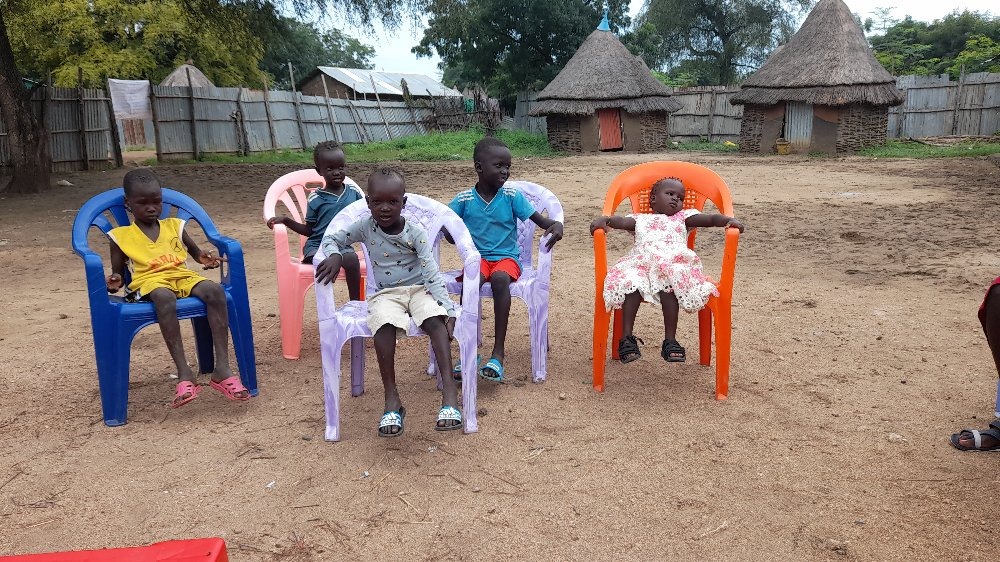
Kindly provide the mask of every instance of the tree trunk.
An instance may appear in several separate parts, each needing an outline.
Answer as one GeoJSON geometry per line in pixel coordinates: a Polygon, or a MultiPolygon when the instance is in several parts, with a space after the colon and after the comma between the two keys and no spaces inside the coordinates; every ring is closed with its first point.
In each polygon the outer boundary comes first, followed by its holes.
{"type": "Polygon", "coordinates": [[[0,13],[0,116],[5,126],[11,166],[13,173],[7,191],[13,193],[37,193],[48,187],[50,180],[51,158],[48,132],[32,111],[29,91],[24,87],[20,74],[15,66],[13,54],[2,13],[0,13]]]}

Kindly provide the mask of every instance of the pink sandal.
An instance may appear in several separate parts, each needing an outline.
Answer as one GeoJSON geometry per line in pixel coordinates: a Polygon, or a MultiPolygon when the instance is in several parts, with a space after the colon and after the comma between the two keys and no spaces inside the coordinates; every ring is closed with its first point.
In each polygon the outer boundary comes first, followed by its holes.
{"type": "Polygon", "coordinates": [[[210,381],[211,387],[222,393],[231,401],[247,401],[250,397],[248,391],[241,381],[238,375],[234,375],[220,382],[210,381]],[[246,393],[243,397],[237,395],[242,392],[246,393]]]}
{"type": "Polygon", "coordinates": [[[177,384],[174,398],[171,404],[171,408],[178,408],[192,401],[197,397],[201,390],[201,387],[190,381],[182,381],[177,384]]]}

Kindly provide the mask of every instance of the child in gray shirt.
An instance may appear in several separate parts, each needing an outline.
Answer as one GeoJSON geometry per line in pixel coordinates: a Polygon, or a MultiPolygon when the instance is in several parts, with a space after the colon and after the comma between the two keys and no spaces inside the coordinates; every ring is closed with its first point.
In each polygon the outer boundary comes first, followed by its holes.
{"type": "MultiPolygon", "coordinates": [[[[411,318],[429,336],[442,373],[450,373],[452,369],[450,343],[457,313],[457,304],[449,298],[445,284],[432,253],[432,244],[423,228],[400,215],[405,201],[405,181],[400,173],[390,168],[379,168],[369,177],[366,198],[372,215],[357,221],[345,229],[326,235],[321,244],[326,258],[316,268],[316,282],[326,284],[335,280],[341,266],[341,250],[357,242],[365,244],[368,252],[370,275],[375,275],[377,292],[367,298],[369,327],[374,335],[376,353],[385,391],[385,412],[380,422],[378,433],[380,437],[395,437],[402,434],[405,414],[395,382],[394,356],[397,332],[406,332],[411,318]]],[[[457,406],[457,387],[453,377],[442,377],[443,398],[435,429],[442,431],[460,429],[464,424],[457,406]]]]}

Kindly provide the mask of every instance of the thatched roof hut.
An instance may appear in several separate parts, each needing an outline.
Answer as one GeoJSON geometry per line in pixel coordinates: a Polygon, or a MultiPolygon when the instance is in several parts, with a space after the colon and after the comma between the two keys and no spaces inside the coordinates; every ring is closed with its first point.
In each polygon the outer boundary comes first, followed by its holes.
{"type": "Polygon", "coordinates": [[[194,66],[192,61],[188,60],[185,64],[179,66],[166,77],[159,85],[163,86],[186,87],[191,86],[198,88],[203,88],[214,87],[214,85],[201,70],[194,66]]]}
{"type": "Polygon", "coordinates": [[[651,150],[665,148],[667,135],[667,114],[680,108],[681,104],[670,97],[670,89],[656,79],[642,60],[632,55],[611,31],[605,18],[598,28],[589,35],[563,69],[538,95],[538,104],[532,108],[530,115],[547,116],[550,143],[558,150],[587,151],[600,149],[651,150]],[[616,135],[613,130],[616,125],[621,129],[616,135]]]}
{"type": "MultiPolygon", "coordinates": [[[[851,112],[868,128],[878,128],[872,118],[882,115],[881,121],[887,120],[887,106],[902,104],[903,94],[896,87],[895,80],[874,57],[862,31],[846,4],[841,0],[820,0],[788,43],[776,50],[758,71],[748,78],[730,102],[745,105],[743,127],[759,126],[759,113],[779,105],[796,108],[788,115],[789,119],[801,114],[801,119],[832,118],[841,125],[853,126],[845,119],[851,112]],[[819,116],[803,109],[804,105],[824,108],[819,116]]],[[[866,136],[863,131],[853,131],[850,136],[859,137],[849,143],[838,138],[836,151],[853,150],[866,145],[885,141],[885,122],[881,132],[866,136]]],[[[763,139],[755,144],[752,131],[747,140],[741,131],[741,143],[744,149],[770,151],[774,139],[763,139]]],[[[793,133],[803,133],[811,127],[792,125],[793,133]]],[[[769,119],[773,121],[780,116],[771,109],[769,119]]],[[[821,142],[820,151],[829,148],[830,142],[821,142]]],[[[799,144],[808,144],[805,139],[798,139],[799,144]]]]}

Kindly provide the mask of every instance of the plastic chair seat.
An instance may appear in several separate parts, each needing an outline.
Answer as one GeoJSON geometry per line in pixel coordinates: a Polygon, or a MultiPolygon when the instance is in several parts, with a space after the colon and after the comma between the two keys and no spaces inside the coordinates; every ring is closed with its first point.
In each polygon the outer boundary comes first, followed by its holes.
{"type": "MultiPolygon", "coordinates": [[[[713,171],[697,164],[677,161],[656,161],[638,165],[627,169],[614,178],[608,190],[602,211],[603,215],[614,215],[617,208],[625,199],[629,199],[634,213],[649,213],[648,192],[655,182],[667,177],[680,177],[685,187],[684,207],[702,210],[706,201],[711,200],[722,214],[734,216],[731,194],[724,180],[713,171]]],[[[710,297],[706,307],[698,312],[699,332],[699,363],[706,366],[711,364],[713,322],[715,326],[716,358],[716,399],[723,400],[728,398],[731,348],[731,312],[733,283],[739,237],[739,230],[728,228],[725,233],[721,274],[717,286],[720,295],[710,297]]],[[[604,282],[608,269],[605,232],[599,229],[593,233],[595,258],[595,293],[593,339],[593,387],[599,392],[604,392],[609,323],[613,314],[606,310],[603,294],[604,282]]],[[[611,340],[611,358],[618,359],[617,346],[622,334],[622,313],[620,309],[614,311],[614,325],[611,340]]],[[[688,247],[694,250],[697,228],[688,233],[688,247]]]]}
{"type": "MultiPolygon", "coordinates": [[[[518,280],[510,284],[511,296],[524,302],[528,310],[533,382],[543,382],[547,375],[549,289],[550,285],[552,254],[544,245],[547,238],[539,239],[537,259],[533,257],[534,237],[537,226],[530,220],[518,221],[519,260],[522,265],[522,272],[518,280]]],[[[540,185],[528,181],[512,180],[504,184],[516,188],[528,199],[539,213],[559,222],[564,222],[563,206],[552,192],[540,185]]],[[[456,281],[459,271],[445,272],[449,293],[458,295],[461,285],[456,281]]],[[[480,298],[493,298],[491,285],[488,281],[481,287],[480,298]]],[[[432,351],[427,373],[436,375],[436,365],[432,351]]],[[[477,343],[482,343],[481,322],[477,326],[477,343]]]]}
{"type": "MultiPolygon", "coordinates": [[[[285,225],[277,224],[273,227],[279,308],[279,319],[282,338],[282,354],[287,360],[300,358],[305,296],[314,283],[314,268],[309,264],[302,264],[303,250],[307,237],[291,232],[291,236],[298,236],[297,255],[293,255],[289,248],[289,230],[285,225]]],[[[276,215],[279,202],[286,207],[289,217],[297,222],[304,223],[308,207],[308,196],[314,189],[304,187],[309,183],[324,183],[325,179],[313,169],[306,169],[285,174],[272,183],[265,196],[263,215],[265,221],[276,215]]],[[[358,255],[363,280],[366,270],[366,264],[359,250],[358,255]]],[[[359,296],[364,300],[366,286],[362,283],[359,296]]],[[[338,276],[338,280],[346,279],[346,272],[342,269],[338,276]]],[[[350,177],[345,177],[345,184],[357,185],[350,177]]],[[[344,189],[351,189],[350,185],[344,189]]]]}
{"type": "MultiPolygon", "coordinates": [[[[479,278],[480,256],[463,222],[450,208],[432,199],[408,192],[403,214],[406,220],[419,223],[434,243],[436,256],[440,239],[439,234],[443,226],[451,233],[464,266],[465,278],[473,281],[463,283],[463,302],[457,314],[454,336],[458,344],[463,365],[462,396],[462,411],[465,434],[478,431],[476,404],[477,378],[475,371],[476,339],[479,311],[479,278]]],[[[328,441],[340,441],[340,400],[341,350],[347,341],[351,341],[351,384],[352,396],[360,396],[364,391],[365,358],[363,338],[373,336],[367,324],[368,307],[366,301],[349,301],[337,308],[333,290],[331,285],[317,285],[316,291],[323,373],[326,422],[325,437],[328,441]]],[[[361,218],[371,216],[366,201],[358,201],[348,206],[334,218],[327,230],[328,234],[344,229],[361,218]]],[[[369,269],[366,276],[368,294],[376,294],[377,288],[373,271],[369,269]]],[[[423,335],[422,330],[411,321],[407,336],[423,335]]],[[[314,261],[318,263],[326,257],[321,247],[314,261]]],[[[361,246],[367,261],[367,247],[361,246]]],[[[438,389],[442,388],[439,374],[438,389]]]]}
{"type": "MultiPolygon", "coordinates": [[[[121,296],[109,295],[106,289],[105,270],[101,257],[90,249],[87,238],[91,227],[96,227],[106,234],[114,227],[127,225],[130,221],[124,205],[124,191],[118,188],[97,195],[86,202],[77,213],[72,230],[73,249],[84,261],[104,422],[108,427],[126,424],[131,341],[141,329],[157,322],[154,306],[149,302],[127,303],[121,296]]],[[[253,397],[258,394],[253,338],[243,253],[239,243],[220,234],[208,215],[192,198],[175,191],[163,188],[163,219],[176,209],[178,218],[193,220],[199,224],[209,240],[228,261],[221,269],[221,284],[226,293],[230,332],[241,380],[253,397]]],[[[191,319],[195,335],[199,371],[204,374],[214,371],[214,347],[205,307],[199,298],[190,297],[177,300],[178,319],[191,319]]],[[[126,270],[124,282],[129,283],[129,276],[126,270]]]]}

